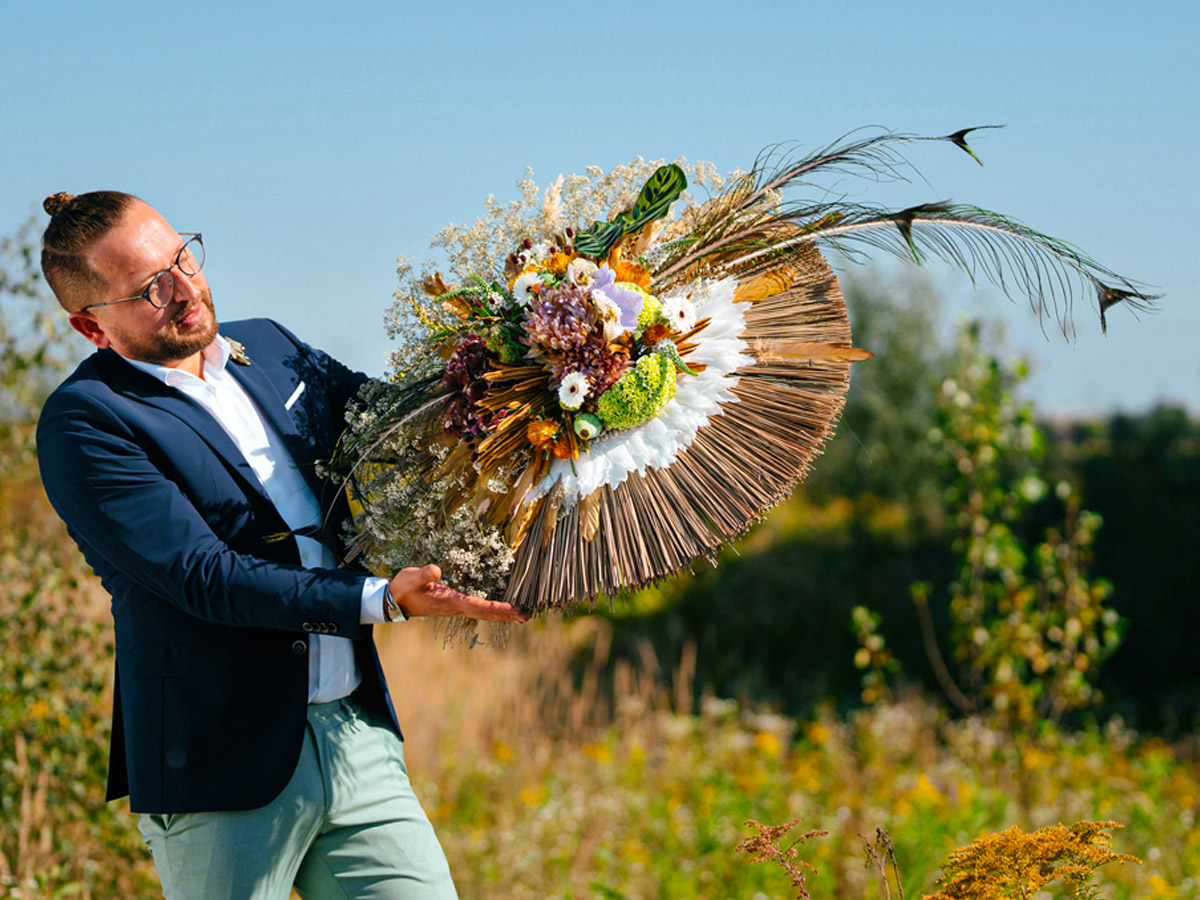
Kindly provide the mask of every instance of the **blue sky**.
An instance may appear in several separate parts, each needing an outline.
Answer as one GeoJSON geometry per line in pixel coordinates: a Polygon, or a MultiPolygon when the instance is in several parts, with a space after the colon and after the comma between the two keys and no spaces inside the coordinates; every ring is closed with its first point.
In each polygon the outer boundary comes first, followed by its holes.
{"type": "Polygon", "coordinates": [[[0,232],[12,231],[52,192],[115,188],[135,192],[159,208],[177,228],[205,233],[207,271],[221,318],[269,315],[353,365],[380,375],[389,344],[381,320],[395,287],[394,258],[427,255],[428,237],[449,221],[472,221],[489,193],[508,200],[527,165],[541,184],[590,164],[607,167],[637,156],[712,160],[722,170],[748,165],[762,146],[791,138],[815,148],[861,125],[937,135],[975,124],[1004,123],[973,142],[986,164],[982,169],[953,148],[929,145],[912,155],[927,181],[862,195],[902,205],[947,197],[1004,212],[1082,247],[1098,260],[1167,294],[1159,313],[1140,318],[1114,310],[1106,339],[1086,302],[1076,307],[1077,340],[1043,336],[1028,310],[937,268],[936,280],[952,301],[947,314],[993,312],[1005,323],[1012,348],[1033,357],[1035,376],[1028,388],[1042,413],[1062,415],[1138,412],[1165,401],[1200,411],[1199,207],[1200,13],[1193,4],[1161,3],[1142,9],[1105,3],[905,4],[714,3],[500,4],[311,3],[195,4],[28,2],[0,3],[0,232]]]}

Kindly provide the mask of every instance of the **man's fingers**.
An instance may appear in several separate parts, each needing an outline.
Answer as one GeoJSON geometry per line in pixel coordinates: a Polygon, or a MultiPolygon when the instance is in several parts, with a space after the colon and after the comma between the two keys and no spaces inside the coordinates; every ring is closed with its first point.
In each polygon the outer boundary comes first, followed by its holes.
{"type": "Polygon", "coordinates": [[[529,620],[530,614],[508,603],[493,601],[463,593],[441,582],[442,569],[433,563],[417,568],[405,568],[393,578],[392,588],[395,599],[402,604],[409,615],[418,617],[433,616],[460,616],[491,621],[524,622],[529,620]]]}
{"type": "Polygon", "coordinates": [[[481,620],[524,622],[530,618],[529,614],[508,603],[487,600],[481,597],[465,594],[440,583],[432,583],[426,586],[426,593],[446,605],[440,614],[450,616],[459,615],[481,620]]]}
{"type": "Polygon", "coordinates": [[[494,621],[526,622],[531,617],[528,613],[508,603],[491,601],[476,597],[466,597],[470,617],[494,621]]]}

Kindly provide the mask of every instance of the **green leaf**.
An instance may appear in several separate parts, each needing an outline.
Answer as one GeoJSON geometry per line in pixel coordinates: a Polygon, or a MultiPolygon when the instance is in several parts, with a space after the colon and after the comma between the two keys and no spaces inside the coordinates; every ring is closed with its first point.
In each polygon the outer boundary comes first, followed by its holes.
{"type": "Polygon", "coordinates": [[[622,237],[639,230],[649,223],[666,215],[671,205],[680,195],[687,185],[686,175],[678,165],[670,164],[658,168],[646,182],[632,208],[621,213],[606,223],[597,222],[577,235],[572,243],[576,252],[595,258],[603,257],[622,237]]]}
{"type": "Polygon", "coordinates": [[[686,175],[678,165],[670,164],[656,170],[646,182],[631,212],[632,218],[626,233],[639,230],[650,222],[663,217],[668,213],[670,205],[678,198],[687,185],[686,175]]]}
{"type": "Polygon", "coordinates": [[[623,213],[611,222],[597,222],[585,230],[577,234],[573,242],[573,248],[578,253],[598,259],[604,257],[615,243],[623,237],[626,232],[624,223],[621,218],[628,214],[623,213]]]}

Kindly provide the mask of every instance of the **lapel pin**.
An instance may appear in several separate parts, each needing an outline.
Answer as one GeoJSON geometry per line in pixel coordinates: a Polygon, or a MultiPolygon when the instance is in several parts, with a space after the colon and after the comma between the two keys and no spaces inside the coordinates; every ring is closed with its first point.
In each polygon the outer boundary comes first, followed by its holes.
{"type": "Polygon", "coordinates": [[[234,362],[246,366],[250,365],[250,360],[242,343],[236,340],[226,338],[230,348],[230,359],[234,362]]]}

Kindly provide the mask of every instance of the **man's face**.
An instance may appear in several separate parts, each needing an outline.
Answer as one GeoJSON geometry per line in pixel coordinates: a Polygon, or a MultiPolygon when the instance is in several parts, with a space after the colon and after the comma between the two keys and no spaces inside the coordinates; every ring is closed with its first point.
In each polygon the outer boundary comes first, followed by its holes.
{"type": "MultiPolygon", "coordinates": [[[[144,300],[133,300],[70,314],[71,325],[101,349],[107,347],[128,358],[165,365],[175,365],[195,356],[215,339],[218,326],[208,284],[203,272],[189,276],[173,268],[175,291],[167,307],[159,310],[144,300]]],[[[173,264],[184,240],[151,206],[136,200],[125,213],[120,222],[86,252],[93,267],[107,282],[109,296],[95,298],[91,303],[133,297],[142,293],[155,275],[173,264]]]]}

